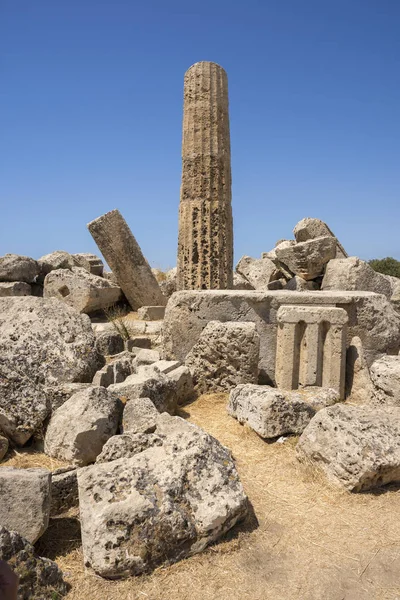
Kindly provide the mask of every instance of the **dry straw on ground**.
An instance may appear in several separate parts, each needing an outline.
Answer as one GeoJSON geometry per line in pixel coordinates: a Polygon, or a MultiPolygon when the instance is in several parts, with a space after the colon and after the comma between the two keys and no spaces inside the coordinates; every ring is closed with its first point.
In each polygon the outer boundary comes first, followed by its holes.
{"type": "Polygon", "coordinates": [[[52,521],[49,529],[37,545],[41,553],[58,561],[72,587],[67,600],[217,600],[394,600],[400,598],[400,494],[394,485],[373,494],[349,494],[329,484],[323,475],[308,465],[302,464],[296,459],[295,438],[290,438],[283,443],[266,443],[250,430],[241,426],[225,412],[226,395],[218,394],[203,397],[183,409],[182,415],[204,428],[232,449],[242,481],[252,505],[252,514],[222,541],[201,554],[166,568],[159,569],[149,576],[114,582],[101,579],[83,567],[77,513],[72,512],[52,521]]]}

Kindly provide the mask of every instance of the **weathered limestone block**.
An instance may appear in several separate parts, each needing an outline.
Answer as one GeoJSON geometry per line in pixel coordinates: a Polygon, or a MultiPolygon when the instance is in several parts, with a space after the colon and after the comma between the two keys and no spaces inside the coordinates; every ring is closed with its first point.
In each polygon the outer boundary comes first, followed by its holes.
{"type": "Polygon", "coordinates": [[[254,322],[260,338],[260,383],[275,383],[275,370],[277,327],[277,311],[281,305],[318,306],[326,306],[342,308],[347,312],[349,319],[349,340],[355,336],[360,337],[368,365],[385,353],[393,354],[398,352],[400,347],[400,317],[388,301],[382,296],[366,292],[349,292],[331,291],[300,292],[283,290],[263,292],[257,291],[190,291],[178,292],[169,300],[163,325],[163,358],[184,361],[187,354],[198,340],[201,333],[209,321],[223,321],[254,322]]]}
{"type": "Polygon", "coordinates": [[[165,273],[157,269],[152,269],[160,287],[161,291],[166,298],[169,298],[173,293],[177,291],[177,267],[174,267],[165,273]]]}
{"type": "Polygon", "coordinates": [[[77,469],[70,467],[64,467],[52,472],[51,499],[51,504],[50,515],[52,516],[60,514],[71,508],[79,505],[77,477],[77,469]]]}
{"type": "Polygon", "coordinates": [[[237,290],[253,290],[254,288],[246,278],[242,275],[234,271],[233,276],[233,284],[232,289],[237,290]]]}
{"type": "Polygon", "coordinates": [[[134,354],[127,351],[124,351],[117,355],[101,369],[95,375],[92,382],[93,386],[109,387],[110,385],[123,382],[127,377],[136,371],[134,364],[134,354]]]}
{"type": "Polygon", "coordinates": [[[292,433],[298,434],[302,433],[315,414],[317,409],[313,407],[305,401],[304,397],[297,393],[291,395],[273,387],[249,384],[239,385],[229,393],[228,413],[241,423],[246,424],[262,437],[268,439],[292,433]]]}
{"type": "Polygon", "coordinates": [[[137,373],[130,375],[124,382],[109,386],[108,391],[112,393],[116,398],[120,398],[124,401],[130,401],[139,398],[149,398],[160,413],[165,412],[172,414],[176,412],[178,398],[177,397],[177,385],[175,381],[157,370],[149,366],[144,366],[139,368],[137,373]]]}
{"type": "Polygon", "coordinates": [[[52,390],[51,397],[51,412],[54,412],[56,410],[67,400],[74,394],[79,391],[86,389],[92,385],[91,383],[62,383],[52,390]]]}
{"type": "Polygon", "coordinates": [[[392,285],[389,279],[385,275],[375,272],[369,264],[355,256],[343,259],[336,259],[329,262],[323,279],[321,289],[326,291],[333,290],[360,290],[374,292],[386,296],[389,300],[392,295],[392,285]]]}
{"type": "Polygon", "coordinates": [[[103,261],[99,257],[94,254],[88,253],[77,253],[72,255],[74,262],[76,266],[84,268],[88,272],[96,276],[103,277],[104,265],[103,261]]]}
{"type": "Polygon", "coordinates": [[[253,289],[266,289],[268,284],[272,281],[278,280],[282,275],[271,259],[267,258],[254,259],[248,256],[243,256],[240,260],[236,267],[236,271],[246,279],[253,287],[253,289]]]}
{"type": "Polygon", "coordinates": [[[185,75],[182,156],[182,178],[179,213],[179,227],[177,289],[228,289],[232,287],[233,258],[233,226],[232,222],[230,144],[227,77],[223,68],[213,62],[199,62],[190,67],[185,75]]]}
{"type": "Polygon", "coordinates": [[[362,343],[359,337],[355,336],[351,340],[347,350],[346,359],[346,398],[353,404],[369,404],[375,402],[375,390],[371,378],[362,343]]]}
{"type": "Polygon", "coordinates": [[[32,288],[30,284],[23,282],[0,282],[0,297],[8,297],[23,296],[27,296],[32,295],[32,288]]]}
{"type": "Polygon", "coordinates": [[[141,397],[141,398],[132,399],[126,403],[123,414],[122,427],[124,433],[151,433],[155,431],[158,418],[159,418],[160,414],[151,400],[148,398],[141,397]]]}
{"type": "Polygon", "coordinates": [[[104,331],[96,335],[96,348],[99,353],[105,356],[110,356],[118,354],[124,351],[124,340],[120,334],[116,331],[104,331]]]}
{"type": "Polygon", "coordinates": [[[134,433],[130,432],[114,436],[109,439],[103,447],[101,454],[96,458],[96,463],[105,463],[120,459],[127,459],[136,455],[153,446],[161,446],[163,443],[163,439],[156,434],[150,433],[134,433]]]}
{"type": "Polygon", "coordinates": [[[51,271],[45,278],[44,283],[44,298],[54,297],[74,308],[79,312],[89,314],[113,305],[121,298],[121,289],[104,278],[93,275],[89,273],[84,269],[79,267],[74,267],[70,270],[63,269],[51,271]]]}
{"type": "Polygon", "coordinates": [[[0,489],[1,493],[0,512],[0,525],[18,533],[32,543],[36,542],[48,527],[50,511],[51,491],[51,473],[44,469],[19,469],[11,467],[0,467],[0,489]]]}
{"type": "Polygon", "coordinates": [[[277,313],[278,329],[275,377],[278,387],[284,389],[296,389],[306,386],[315,386],[335,389],[339,394],[340,398],[344,400],[345,392],[345,375],[347,330],[348,316],[345,310],[341,308],[292,306],[282,306],[277,313]]]}
{"type": "MultiPolygon", "coordinates": [[[[0,527],[0,559],[6,561],[10,567],[19,578],[18,587],[18,600],[54,600],[66,596],[68,590],[68,586],[63,580],[63,574],[55,562],[47,558],[42,558],[37,555],[33,545],[15,531],[10,531],[5,527],[0,527]]],[[[6,597],[11,599],[11,595],[6,597]]]]}
{"type": "Polygon", "coordinates": [[[161,372],[161,373],[168,374],[172,371],[176,370],[177,368],[181,366],[181,361],[176,361],[160,360],[158,361],[153,363],[153,368],[154,368],[161,372]]]}
{"type": "Polygon", "coordinates": [[[133,310],[136,310],[142,306],[157,305],[165,305],[166,301],[152,272],[150,267],[126,222],[118,210],[113,210],[89,223],[88,228],[105,259],[115,275],[120,286],[133,310]]]}
{"type": "Polygon", "coordinates": [[[206,546],[218,539],[246,514],[248,509],[247,499],[229,451],[214,438],[196,426],[176,417],[160,415],[156,433],[163,441],[162,445],[154,445],[130,458],[123,458],[102,464],[98,464],[79,470],[78,478],[84,561],[100,575],[113,578],[140,574],[149,571],[162,564],[169,564],[204,550],[206,546]]]}
{"type": "Polygon", "coordinates": [[[65,269],[69,270],[76,266],[72,255],[65,251],[55,251],[51,253],[46,255],[45,255],[38,259],[38,263],[40,268],[41,283],[43,283],[44,277],[49,273],[54,270],[65,269]]]}
{"type": "Polygon", "coordinates": [[[189,368],[183,365],[167,373],[168,377],[176,384],[176,392],[179,406],[180,405],[190,401],[194,398],[195,394],[193,379],[191,374],[189,368]]]}
{"type": "Polygon", "coordinates": [[[160,361],[160,354],[158,351],[149,349],[140,349],[136,354],[134,363],[136,368],[147,365],[151,365],[159,361],[160,361]]]}
{"type": "Polygon", "coordinates": [[[122,403],[114,397],[103,387],[91,387],[75,394],[60,407],[53,415],[48,426],[45,438],[45,453],[53,457],[65,460],[77,466],[83,466],[95,461],[105,442],[117,432],[122,412],[122,403]]]}
{"type": "Polygon", "coordinates": [[[376,390],[375,399],[376,397],[377,402],[387,406],[395,406],[400,407],[400,356],[396,355],[397,356],[384,356],[373,363],[370,369],[370,375],[376,390]]]}
{"type": "Polygon", "coordinates": [[[267,258],[273,261],[277,261],[276,250],[278,247],[285,248],[289,248],[294,245],[296,244],[295,240],[289,240],[281,239],[276,242],[275,247],[271,250],[267,252],[263,252],[261,255],[262,260],[267,258]]]}
{"type": "Polygon", "coordinates": [[[90,321],[86,315],[80,315],[73,309],[55,299],[46,299],[32,297],[0,299],[0,429],[15,443],[23,445],[42,424],[50,413],[53,399],[57,398],[60,386],[65,383],[74,382],[90,382],[94,374],[101,365],[100,357],[95,349],[95,340],[90,321]]]}
{"type": "Polygon", "coordinates": [[[320,466],[329,477],[351,491],[358,492],[381,486],[393,481],[400,481],[400,408],[383,408],[338,404],[318,412],[300,437],[297,447],[300,457],[304,455],[320,466]]]}
{"type": "Polygon", "coordinates": [[[347,258],[348,255],[336,237],[330,229],[327,224],[320,220],[321,219],[307,217],[298,222],[293,231],[297,242],[302,242],[321,237],[332,236],[336,241],[336,254],[335,258],[347,258]]]}
{"type": "Polygon", "coordinates": [[[126,349],[131,352],[135,352],[137,354],[138,349],[146,349],[151,350],[152,342],[151,337],[139,336],[135,336],[125,341],[126,349]]]}
{"type": "Polygon", "coordinates": [[[312,280],[322,274],[326,263],[335,258],[336,254],[336,239],[329,236],[325,236],[292,245],[288,247],[279,246],[275,249],[277,260],[279,261],[278,268],[282,262],[292,273],[301,277],[306,280],[312,280]]]}
{"type": "Polygon", "coordinates": [[[9,442],[7,438],[1,435],[0,436],[0,461],[4,458],[7,453],[9,446],[9,442]]]}
{"type": "Polygon", "coordinates": [[[13,254],[6,254],[0,258],[0,282],[19,282],[32,283],[38,275],[40,270],[37,261],[29,257],[13,254]]]}
{"type": "Polygon", "coordinates": [[[223,322],[213,321],[208,323],[196,343],[186,357],[185,362],[192,375],[195,386],[200,393],[206,393],[212,391],[226,391],[241,383],[256,383],[258,379],[258,368],[260,343],[258,334],[254,323],[223,322]]]}
{"type": "Polygon", "coordinates": [[[144,306],[138,309],[138,318],[142,320],[149,321],[154,321],[163,320],[165,313],[165,306],[144,306]]]}

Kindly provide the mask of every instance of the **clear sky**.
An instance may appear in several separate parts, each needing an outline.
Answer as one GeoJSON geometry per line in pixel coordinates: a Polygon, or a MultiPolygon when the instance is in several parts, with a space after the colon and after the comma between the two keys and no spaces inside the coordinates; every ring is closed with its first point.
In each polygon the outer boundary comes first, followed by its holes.
{"type": "Polygon", "coordinates": [[[0,255],[9,252],[39,257],[56,249],[78,252],[98,252],[85,223],[116,207],[121,210],[152,266],[166,268],[176,265],[176,256],[181,157],[182,92],[184,71],[195,62],[206,59],[221,64],[228,73],[230,99],[235,257],[257,255],[272,248],[278,239],[292,237],[292,228],[303,216],[316,216],[327,222],[350,254],[368,258],[400,255],[400,0],[182,0],[0,0],[0,255]]]}

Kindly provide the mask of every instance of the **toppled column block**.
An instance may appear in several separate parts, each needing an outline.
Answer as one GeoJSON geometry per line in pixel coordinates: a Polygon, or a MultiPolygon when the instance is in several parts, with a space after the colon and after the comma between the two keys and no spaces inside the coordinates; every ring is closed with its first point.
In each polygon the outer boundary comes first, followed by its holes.
{"type": "Polygon", "coordinates": [[[113,210],[98,218],[88,224],[88,228],[105,259],[115,275],[121,288],[133,310],[137,310],[140,306],[166,305],[166,299],[163,295],[151,269],[129,227],[118,210],[113,210]]]}
{"type": "Polygon", "coordinates": [[[212,62],[198,62],[188,69],[185,75],[182,156],[182,178],[179,213],[178,268],[177,275],[177,289],[231,289],[233,281],[233,232],[231,198],[231,178],[228,91],[227,75],[222,67],[212,62]]]}
{"type": "Polygon", "coordinates": [[[344,399],[345,387],[346,338],[348,317],[346,311],[341,308],[310,306],[282,306],[277,313],[278,329],[275,376],[278,387],[287,390],[308,386],[318,386],[337,390],[341,399],[344,399]]]}

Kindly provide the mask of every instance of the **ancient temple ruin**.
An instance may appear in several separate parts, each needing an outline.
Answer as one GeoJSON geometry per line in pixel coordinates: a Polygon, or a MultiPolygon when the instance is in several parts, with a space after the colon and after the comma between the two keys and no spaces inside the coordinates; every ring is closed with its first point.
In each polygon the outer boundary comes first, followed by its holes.
{"type": "Polygon", "coordinates": [[[184,103],[182,157],[182,175],[179,218],[178,263],[177,289],[228,289],[232,287],[233,253],[233,234],[231,196],[230,135],[229,129],[228,92],[227,75],[222,67],[212,62],[199,62],[190,67],[184,77],[184,103]]]}

